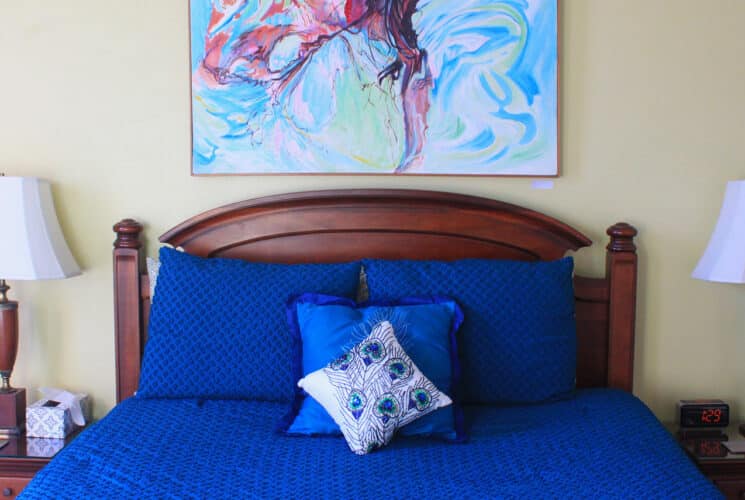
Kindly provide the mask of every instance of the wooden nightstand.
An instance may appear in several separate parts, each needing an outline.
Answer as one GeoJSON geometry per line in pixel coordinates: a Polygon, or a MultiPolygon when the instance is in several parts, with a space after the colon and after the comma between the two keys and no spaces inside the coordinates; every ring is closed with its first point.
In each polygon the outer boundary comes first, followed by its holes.
{"type": "Polygon", "coordinates": [[[719,430],[710,429],[699,431],[691,430],[681,433],[676,427],[669,427],[681,444],[703,473],[716,484],[728,499],[745,499],[745,454],[735,454],[729,453],[722,443],[727,440],[745,440],[745,436],[739,433],[738,423],[719,430]]]}
{"type": "MultiPolygon", "coordinates": [[[[59,439],[29,438],[23,434],[16,437],[9,437],[9,443],[0,449],[0,499],[15,498],[30,481],[37,472],[42,469],[61,448],[59,439]]],[[[79,429],[70,434],[64,441],[65,446],[74,439],[82,429],[79,429]]]]}

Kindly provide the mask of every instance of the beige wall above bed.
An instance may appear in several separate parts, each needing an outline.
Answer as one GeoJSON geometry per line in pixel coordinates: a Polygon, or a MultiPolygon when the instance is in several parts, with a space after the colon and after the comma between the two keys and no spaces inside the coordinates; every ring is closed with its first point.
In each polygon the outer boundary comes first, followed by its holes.
{"type": "Polygon", "coordinates": [[[125,216],[136,217],[146,224],[147,237],[154,238],[182,219],[212,207],[260,195],[312,189],[352,187],[398,187],[446,190],[500,199],[541,210],[571,224],[599,243],[577,254],[578,269],[585,274],[602,273],[604,229],[614,221],[627,220],[639,228],[640,268],[635,392],[663,419],[671,420],[677,398],[715,396],[732,401],[736,415],[745,416],[745,286],[700,282],[689,277],[717,218],[726,180],[745,177],[745,0],[565,0],[561,3],[562,153],[563,173],[552,190],[532,190],[530,179],[432,177],[232,177],[194,178],[190,176],[188,16],[186,0],[26,0],[0,2],[0,43],[3,67],[0,79],[0,170],[10,175],[37,175],[53,181],[58,212],[70,245],[85,273],[79,278],[49,282],[13,282],[12,294],[21,304],[21,341],[13,383],[33,389],[50,384],[92,394],[99,418],[114,404],[114,361],[111,262],[112,223],[125,216]]]}

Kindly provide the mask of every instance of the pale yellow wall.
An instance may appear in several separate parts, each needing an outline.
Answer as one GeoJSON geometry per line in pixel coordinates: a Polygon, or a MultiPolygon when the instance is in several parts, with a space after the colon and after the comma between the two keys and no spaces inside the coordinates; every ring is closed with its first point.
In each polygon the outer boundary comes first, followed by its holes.
{"type": "Polygon", "coordinates": [[[353,187],[402,187],[450,190],[506,200],[544,211],[570,223],[600,243],[577,254],[579,271],[592,274],[602,273],[604,229],[617,220],[628,220],[640,229],[640,269],[635,391],[662,419],[671,419],[676,399],[693,396],[718,396],[734,402],[736,412],[745,418],[745,286],[700,282],[689,277],[715,223],[726,180],[745,177],[745,0],[565,0],[562,4],[562,174],[551,191],[533,191],[530,180],[497,178],[325,177],[190,178],[188,23],[186,0],[0,0],[0,169],[8,174],[41,176],[53,180],[57,207],[68,241],[85,272],[81,277],[57,282],[13,282],[13,294],[21,303],[21,345],[13,382],[31,389],[48,384],[91,393],[100,417],[114,404],[114,362],[111,262],[112,223],[126,216],[140,218],[150,239],[187,217],[211,207],[261,195],[310,189],[353,187]]]}

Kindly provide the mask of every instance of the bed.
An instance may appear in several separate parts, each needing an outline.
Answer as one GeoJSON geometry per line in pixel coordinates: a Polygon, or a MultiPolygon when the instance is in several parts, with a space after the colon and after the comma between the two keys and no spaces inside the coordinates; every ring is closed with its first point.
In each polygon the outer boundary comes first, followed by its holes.
{"type": "MultiPolygon", "coordinates": [[[[340,436],[292,437],[277,433],[277,424],[287,414],[288,402],[269,398],[143,397],[159,381],[141,370],[150,320],[150,289],[139,222],[127,218],[115,225],[114,279],[117,393],[118,405],[104,418],[88,428],[35,477],[23,493],[24,498],[150,497],[175,498],[453,498],[542,498],[585,497],[720,498],[714,486],[700,473],[646,406],[632,395],[637,260],[633,226],[621,223],[609,227],[605,277],[573,276],[573,331],[576,324],[576,369],[571,395],[520,404],[462,401],[462,419],[469,438],[456,443],[418,437],[397,437],[387,446],[362,457],[352,454],[340,436]]],[[[337,190],[289,194],[251,200],[207,211],[176,226],[162,236],[159,241],[201,258],[246,260],[255,263],[316,264],[372,259],[452,263],[467,259],[496,259],[535,264],[557,262],[567,253],[592,244],[583,234],[547,215],[507,203],[451,193],[405,190],[337,190]]]]}

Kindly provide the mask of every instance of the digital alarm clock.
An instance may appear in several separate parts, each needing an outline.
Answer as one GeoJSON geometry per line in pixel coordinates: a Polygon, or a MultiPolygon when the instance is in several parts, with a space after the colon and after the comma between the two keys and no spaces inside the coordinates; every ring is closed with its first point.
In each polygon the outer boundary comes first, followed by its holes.
{"type": "Polygon", "coordinates": [[[729,425],[729,405],[722,400],[714,399],[695,399],[693,400],[680,400],[678,403],[678,416],[680,427],[725,427],[729,425]]]}

